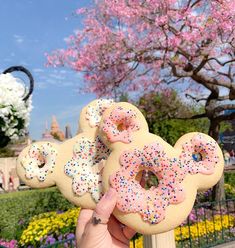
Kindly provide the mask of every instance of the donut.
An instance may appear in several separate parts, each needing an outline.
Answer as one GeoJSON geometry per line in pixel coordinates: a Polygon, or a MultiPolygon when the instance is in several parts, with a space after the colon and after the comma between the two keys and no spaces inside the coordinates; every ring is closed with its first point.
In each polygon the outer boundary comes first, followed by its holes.
{"type": "Polygon", "coordinates": [[[57,145],[49,143],[40,145],[34,144],[31,146],[26,148],[19,157],[17,165],[19,177],[28,185],[31,187],[40,188],[56,185],[65,198],[74,204],[85,208],[94,209],[102,194],[102,170],[111,151],[104,143],[100,137],[98,129],[102,114],[106,109],[114,104],[113,100],[98,99],[85,106],[81,112],[79,121],[80,133],[71,139],[67,140],[61,144],[57,145]],[[56,156],[47,150],[49,147],[53,147],[56,151],[56,156]],[[46,159],[44,169],[39,168],[43,159],[46,159]],[[39,146],[41,150],[36,158],[34,155],[39,146]],[[44,154],[43,158],[40,157],[44,154]]]}
{"type": "Polygon", "coordinates": [[[100,199],[102,190],[102,178],[101,172],[103,168],[105,160],[109,157],[110,151],[103,143],[97,135],[94,141],[83,136],[81,136],[76,142],[73,147],[73,156],[71,160],[67,162],[64,168],[65,174],[73,178],[72,187],[73,191],[76,195],[81,196],[88,192],[97,203],[100,199]]]}
{"type": "Polygon", "coordinates": [[[114,104],[114,100],[112,99],[98,99],[96,100],[95,100],[90,103],[81,111],[79,123],[79,128],[81,131],[82,132],[88,131],[93,128],[98,128],[104,111],[108,108],[110,107],[114,104]]]}
{"type": "Polygon", "coordinates": [[[146,123],[146,121],[138,109],[129,103],[118,103],[104,111],[100,126],[101,137],[106,145],[110,147],[112,151],[107,160],[103,172],[103,187],[105,193],[111,185],[117,192],[117,203],[114,213],[115,217],[122,223],[143,234],[156,234],[166,232],[173,229],[182,223],[188,216],[193,206],[196,196],[198,190],[208,189],[217,183],[221,176],[223,171],[223,157],[221,149],[215,141],[209,136],[205,134],[196,132],[183,135],[176,143],[174,148],[157,135],[149,133],[146,123]],[[141,186],[138,177],[142,170],[150,171],[157,177],[158,181],[157,185],[147,190],[141,186]]]}
{"type": "Polygon", "coordinates": [[[58,154],[58,145],[53,143],[47,142],[37,142],[24,149],[22,153],[19,155],[18,159],[17,172],[21,180],[25,182],[29,186],[34,188],[38,188],[49,187],[55,185],[55,182],[53,176],[55,168],[56,159],[58,154]]]}

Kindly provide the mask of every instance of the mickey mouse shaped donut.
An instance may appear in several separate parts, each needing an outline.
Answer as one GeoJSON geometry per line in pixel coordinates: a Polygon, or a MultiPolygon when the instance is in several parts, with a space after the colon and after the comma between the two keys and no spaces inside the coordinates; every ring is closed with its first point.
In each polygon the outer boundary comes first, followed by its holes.
{"type": "Polygon", "coordinates": [[[223,156],[221,150],[216,142],[212,138],[205,134],[199,133],[189,133],[181,137],[173,147],[157,136],[148,132],[148,127],[145,119],[139,110],[129,103],[117,103],[104,112],[100,126],[100,130],[101,136],[105,144],[110,147],[112,151],[107,160],[103,172],[103,185],[105,193],[111,185],[117,192],[118,198],[114,214],[117,219],[124,224],[143,234],[154,234],[166,232],[180,225],[188,216],[193,206],[197,194],[197,190],[208,189],[217,183],[221,176],[223,171],[223,156]],[[147,190],[141,186],[139,181],[138,176],[142,170],[150,171],[155,174],[158,179],[158,185],[147,190]]]}
{"type": "Polygon", "coordinates": [[[114,104],[112,100],[100,99],[92,102],[82,109],[79,122],[80,126],[80,133],[73,138],[66,141],[61,144],[57,144],[46,142],[38,142],[24,149],[18,159],[17,169],[19,177],[28,185],[34,188],[42,188],[56,185],[64,196],[71,202],[81,207],[93,209],[96,205],[102,195],[102,174],[101,174],[104,164],[110,153],[110,149],[103,143],[99,135],[98,130],[99,124],[103,111],[114,104]]]}

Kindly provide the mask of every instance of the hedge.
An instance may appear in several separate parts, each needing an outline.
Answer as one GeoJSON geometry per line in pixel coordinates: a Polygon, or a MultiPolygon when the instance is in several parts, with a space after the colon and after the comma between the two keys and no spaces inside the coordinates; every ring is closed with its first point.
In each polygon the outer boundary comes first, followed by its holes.
{"type": "Polygon", "coordinates": [[[23,227],[28,225],[31,217],[38,214],[51,211],[64,211],[74,206],[66,200],[56,188],[47,188],[49,189],[31,190],[14,192],[0,195],[0,237],[7,240],[18,239],[21,235],[23,227]]]}

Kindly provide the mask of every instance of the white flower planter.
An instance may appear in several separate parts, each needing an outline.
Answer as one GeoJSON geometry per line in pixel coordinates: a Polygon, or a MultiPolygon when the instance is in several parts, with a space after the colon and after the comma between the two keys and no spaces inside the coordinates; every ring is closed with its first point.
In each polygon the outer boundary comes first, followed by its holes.
{"type": "Polygon", "coordinates": [[[30,112],[32,108],[32,101],[30,96],[33,90],[33,78],[31,74],[28,70],[23,67],[19,66],[14,66],[16,67],[11,67],[3,72],[0,76],[0,147],[5,147],[11,140],[16,140],[26,134],[29,123],[30,112]],[[25,87],[17,78],[13,77],[10,73],[15,71],[20,71],[25,73],[29,77],[30,83],[30,88],[28,93],[25,97],[25,87]]]}

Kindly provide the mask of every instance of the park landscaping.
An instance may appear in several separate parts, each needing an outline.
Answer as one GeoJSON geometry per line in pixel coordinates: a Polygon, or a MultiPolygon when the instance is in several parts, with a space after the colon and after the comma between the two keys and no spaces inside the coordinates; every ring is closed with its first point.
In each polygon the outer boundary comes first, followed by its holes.
{"type": "MultiPolygon", "coordinates": [[[[20,192],[14,192],[0,196],[1,206],[2,206],[1,217],[2,218],[0,236],[1,236],[0,245],[11,248],[16,247],[50,247],[61,242],[61,247],[66,247],[66,244],[74,245],[75,233],[76,224],[80,209],[67,202],[59,192],[54,188],[49,189],[31,190],[20,192]]],[[[175,229],[175,239],[178,247],[206,247],[207,242],[214,242],[218,243],[228,239],[235,238],[235,218],[234,211],[231,211],[231,207],[234,206],[234,200],[229,201],[224,206],[223,210],[217,208],[211,203],[205,201],[208,197],[208,192],[197,195],[202,204],[197,203],[197,207],[193,209],[185,223],[175,229]]],[[[135,243],[136,248],[143,248],[143,237],[137,234],[131,242],[130,247],[133,248],[135,243]]],[[[234,185],[225,184],[226,193],[227,197],[235,197],[234,185]]],[[[233,174],[224,176],[228,182],[232,183],[233,174]]]]}

